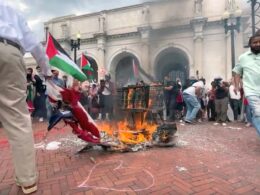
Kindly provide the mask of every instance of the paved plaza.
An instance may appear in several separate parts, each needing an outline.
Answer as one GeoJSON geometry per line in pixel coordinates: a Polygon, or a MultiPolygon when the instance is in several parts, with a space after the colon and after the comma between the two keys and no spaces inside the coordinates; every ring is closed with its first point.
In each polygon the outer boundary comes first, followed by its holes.
{"type": "MultiPolygon", "coordinates": [[[[73,136],[69,128],[59,124],[61,129],[54,130],[49,133],[45,142],[42,142],[46,131],[46,123],[36,123],[33,126],[36,143],[37,153],[37,161],[39,176],[38,191],[33,194],[46,195],[60,195],[115,194],[156,194],[160,195],[165,194],[260,194],[260,141],[254,129],[245,127],[243,123],[228,123],[227,127],[219,126],[213,126],[213,123],[206,122],[195,125],[185,125],[178,122],[178,143],[176,147],[162,148],[152,148],[138,152],[126,153],[118,153],[107,152],[98,148],[79,154],[77,153],[85,144],[73,136]]],[[[0,195],[16,195],[22,194],[21,188],[17,187],[13,180],[14,174],[13,166],[11,161],[10,150],[7,140],[1,128],[0,131],[0,195]]]]}

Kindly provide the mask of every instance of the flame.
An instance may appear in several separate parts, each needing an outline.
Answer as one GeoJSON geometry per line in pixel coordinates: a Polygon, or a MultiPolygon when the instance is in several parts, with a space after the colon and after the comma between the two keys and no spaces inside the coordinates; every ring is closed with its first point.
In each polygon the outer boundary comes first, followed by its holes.
{"type": "MultiPolygon", "coordinates": [[[[163,90],[162,90],[161,86],[154,86],[149,88],[149,99],[146,103],[146,88],[133,88],[129,87],[127,90],[123,90],[123,108],[129,111],[133,111],[134,119],[133,125],[126,119],[122,121],[112,123],[106,122],[102,122],[98,125],[100,130],[105,131],[109,135],[115,137],[124,144],[137,144],[151,141],[152,135],[157,129],[157,125],[149,122],[145,120],[148,113],[153,113],[153,109],[157,107],[158,100],[157,98],[163,90]],[[148,105],[145,104],[148,103],[148,105]]],[[[129,120],[129,115],[128,118],[129,120]]]]}
{"type": "Polygon", "coordinates": [[[98,125],[99,129],[106,132],[108,135],[112,136],[116,136],[119,140],[120,141],[125,144],[137,144],[146,142],[151,141],[153,132],[157,129],[157,125],[153,124],[149,124],[148,122],[143,122],[143,124],[140,120],[136,121],[135,126],[131,125],[127,120],[125,120],[112,124],[108,122],[102,122],[98,125]]]}
{"type": "Polygon", "coordinates": [[[127,105],[127,107],[128,109],[133,108],[133,101],[132,103],[134,93],[134,89],[129,89],[128,93],[127,102],[128,100],[127,105]]]}

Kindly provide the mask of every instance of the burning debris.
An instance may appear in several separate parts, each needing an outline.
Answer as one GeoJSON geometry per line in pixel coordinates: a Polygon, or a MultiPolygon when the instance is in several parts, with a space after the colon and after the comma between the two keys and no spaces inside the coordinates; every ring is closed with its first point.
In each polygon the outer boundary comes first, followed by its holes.
{"type": "Polygon", "coordinates": [[[57,110],[57,111],[51,118],[48,130],[50,130],[61,120],[72,127],[74,133],[81,139],[88,143],[86,147],[81,150],[81,152],[89,149],[95,146],[99,146],[106,150],[113,151],[120,151],[124,152],[129,151],[138,151],[149,147],[158,146],[171,146],[175,145],[177,137],[175,135],[177,128],[175,123],[164,123],[162,119],[163,105],[163,86],[130,86],[122,88],[118,92],[118,96],[117,100],[120,111],[125,116],[125,120],[114,121],[109,123],[105,122],[96,123],[84,109],[78,101],[78,92],[72,89],[64,89],[61,93],[63,106],[57,110]],[[158,118],[160,119],[158,123],[158,118]]]}
{"type": "Polygon", "coordinates": [[[157,130],[153,135],[153,143],[158,146],[172,146],[176,144],[177,135],[176,137],[175,134],[177,131],[177,127],[175,123],[173,124],[165,124],[158,126],[157,130]]]}

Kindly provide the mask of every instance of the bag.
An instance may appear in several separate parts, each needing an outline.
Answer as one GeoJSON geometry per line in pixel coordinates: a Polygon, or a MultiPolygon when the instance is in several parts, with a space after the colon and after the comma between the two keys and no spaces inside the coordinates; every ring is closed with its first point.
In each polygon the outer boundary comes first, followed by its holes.
{"type": "Polygon", "coordinates": [[[184,102],[182,94],[183,93],[179,91],[179,92],[176,98],[176,103],[183,103],[184,102]]]}

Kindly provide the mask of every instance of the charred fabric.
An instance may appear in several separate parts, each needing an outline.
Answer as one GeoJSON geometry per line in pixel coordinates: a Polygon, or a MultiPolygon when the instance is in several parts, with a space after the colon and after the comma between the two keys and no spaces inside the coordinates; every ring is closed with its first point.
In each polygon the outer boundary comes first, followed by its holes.
{"type": "Polygon", "coordinates": [[[175,123],[166,123],[163,119],[164,102],[163,91],[163,86],[161,85],[147,86],[149,85],[138,86],[134,85],[118,89],[115,99],[116,104],[116,114],[120,116],[124,116],[124,118],[117,119],[108,122],[102,121],[94,121],[80,103],[79,100],[80,95],[79,92],[72,89],[64,89],[60,91],[61,97],[61,102],[50,119],[48,129],[49,131],[55,127],[60,121],[63,121],[72,128],[72,132],[78,136],[81,139],[87,142],[86,148],[91,148],[94,146],[101,146],[103,149],[113,151],[136,151],[155,146],[175,146],[177,136],[175,135],[177,128],[175,123]]]}

